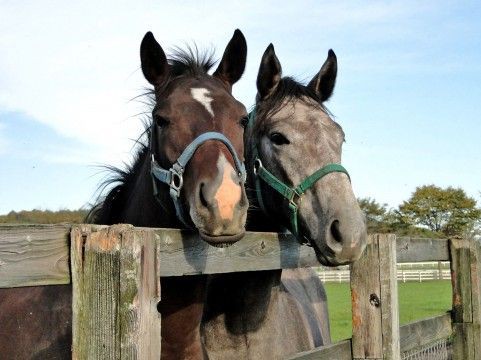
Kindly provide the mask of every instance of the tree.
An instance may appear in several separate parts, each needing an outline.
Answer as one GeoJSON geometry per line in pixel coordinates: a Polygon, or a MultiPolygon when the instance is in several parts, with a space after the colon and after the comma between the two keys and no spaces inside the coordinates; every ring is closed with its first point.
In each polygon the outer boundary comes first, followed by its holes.
{"type": "Polygon", "coordinates": [[[382,221],[383,217],[386,213],[387,204],[380,204],[374,199],[369,197],[365,198],[358,198],[358,202],[361,209],[364,213],[366,217],[367,223],[377,223],[382,221]]]}
{"type": "Polygon", "coordinates": [[[416,188],[410,199],[404,202],[399,207],[399,213],[403,222],[413,225],[422,225],[434,232],[439,232],[447,236],[459,235],[461,236],[481,218],[481,209],[477,208],[475,199],[468,197],[464,191],[460,188],[448,187],[444,189],[433,185],[425,185],[416,188]]]}
{"type": "Polygon", "coordinates": [[[369,197],[365,198],[359,198],[358,202],[361,209],[364,213],[366,217],[366,221],[368,233],[394,233],[397,229],[396,225],[398,221],[395,213],[391,210],[387,210],[387,204],[380,204],[374,199],[369,197]]]}
{"type": "Polygon", "coordinates": [[[0,215],[0,223],[20,223],[43,224],[52,224],[64,222],[73,223],[80,223],[85,222],[85,218],[88,212],[89,211],[83,209],[75,210],[61,210],[55,211],[34,209],[30,211],[23,210],[18,212],[12,211],[5,215],[0,215]]]}

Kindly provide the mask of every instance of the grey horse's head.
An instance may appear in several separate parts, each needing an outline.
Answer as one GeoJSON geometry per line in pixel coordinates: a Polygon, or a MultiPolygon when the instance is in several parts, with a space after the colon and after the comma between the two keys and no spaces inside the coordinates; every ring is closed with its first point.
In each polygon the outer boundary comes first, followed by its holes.
{"type": "MultiPolygon", "coordinates": [[[[291,78],[282,78],[280,63],[271,44],[266,50],[262,58],[257,80],[256,121],[247,134],[248,158],[253,156],[248,149],[257,148],[257,155],[266,169],[285,184],[294,188],[315,172],[329,164],[340,164],[344,134],[342,128],[331,117],[323,104],[332,95],[337,73],[337,60],[334,52],[330,49],[327,59],[318,72],[306,87],[291,78]]],[[[295,200],[298,207],[297,217],[299,238],[310,243],[315,248],[319,261],[326,265],[336,265],[349,263],[359,258],[366,246],[366,230],[365,219],[353,192],[349,176],[341,172],[331,172],[317,181],[300,197],[295,200]]],[[[260,181],[264,205],[267,213],[281,219],[284,226],[290,227],[292,213],[288,207],[288,202],[263,181],[260,181]]]]}

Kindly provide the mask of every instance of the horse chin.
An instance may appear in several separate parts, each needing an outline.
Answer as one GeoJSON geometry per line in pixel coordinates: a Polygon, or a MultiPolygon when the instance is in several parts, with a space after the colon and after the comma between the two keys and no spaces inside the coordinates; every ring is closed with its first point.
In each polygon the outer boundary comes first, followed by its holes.
{"type": "Polygon", "coordinates": [[[214,236],[203,232],[204,231],[199,231],[199,234],[202,239],[210,245],[220,248],[225,248],[230,246],[241,239],[245,234],[245,230],[237,234],[231,235],[218,235],[214,236]]]}
{"type": "Polygon", "coordinates": [[[317,241],[308,236],[302,235],[302,236],[307,243],[314,249],[317,259],[321,265],[329,267],[334,267],[342,265],[344,265],[347,263],[336,261],[338,260],[334,257],[328,255],[328,249],[324,250],[321,246],[319,246],[317,241]]]}

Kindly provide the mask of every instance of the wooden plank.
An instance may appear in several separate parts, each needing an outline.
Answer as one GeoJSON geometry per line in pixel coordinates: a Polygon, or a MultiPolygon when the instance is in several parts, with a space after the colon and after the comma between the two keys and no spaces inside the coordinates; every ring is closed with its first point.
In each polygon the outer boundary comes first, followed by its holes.
{"type": "Polygon", "coordinates": [[[120,344],[118,310],[120,288],[119,284],[121,232],[125,229],[127,225],[117,225],[95,231],[89,226],[72,227],[72,244],[71,248],[73,288],[73,338],[72,357],[79,360],[90,359],[120,359],[120,344]]]}
{"type": "Polygon", "coordinates": [[[399,321],[398,288],[396,258],[396,236],[391,234],[378,235],[379,257],[380,297],[382,336],[383,358],[390,360],[400,360],[400,344],[399,321]]]}
{"type": "Polygon", "coordinates": [[[161,355],[161,333],[160,314],[156,308],[160,300],[160,279],[157,275],[158,271],[156,260],[157,250],[153,230],[137,230],[135,231],[125,231],[122,236],[120,275],[120,327],[121,359],[159,359],[161,355]]]}
{"type": "Polygon", "coordinates": [[[313,266],[318,266],[319,264],[314,251],[311,247],[299,244],[293,236],[285,234],[248,232],[242,240],[226,248],[219,248],[212,246],[201,240],[199,236],[191,232],[168,229],[155,229],[156,238],[159,243],[158,252],[159,250],[160,276],[177,276],[201,274],[225,273],[243,271],[252,271],[313,266]]]}
{"type": "Polygon", "coordinates": [[[69,262],[69,240],[70,226],[66,224],[58,225],[0,225],[0,288],[43,285],[66,284],[70,283],[69,262]]]}
{"type": "Polygon", "coordinates": [[[448,313],[418,321],[401,326],[400,331],[400,346],[401,352],[405,352],[450,337],[453,332],[451,321],[451,314],[449,311],[448,313]]]}
{"type": "Polygon", "coordinates": [[[352,318],[353,333],[352,340],[352,352],[353,358],[360,359],[382,359],[382,334],[381,317],[380,298],[379,255],[378,236],[369,234],[366,248],[363,254],[359,260],[351,265],[351,284],[352,318]]]}
{"type": "Polygon", "coordinates": [[[396,239],[397,263],[410,262],[444,261],[449,261],[450,259],[448,240],[444,239],[413,238],[406,237],[400,237],[396,239]]]}
{"type": "Polygon", "coordinates": [[[475,355],[479,358],[481,358],[481,242],[477,241],[470,241],[471,253],[471,292],[472,311],[473,323],[473,339],[475,355]]]}
{"type": "Polygon", "coordinates": [[[360,259],[351,265],[351,289],[353,333],[352,342],[352,353],[354,359],[400,359],[399,330],[396,265],[396,240],[394,235],[385,235],[369,235],[366,250],[360,259]]]}
{"type": "Polygon", "coordinates": [[[453,330],[454,334],[453,341],[453,359],[458,360],[473,360],[478,359],[481,354],[476,354],[475,349],[479,346],[474,343],[479,334],[479,325],[473,317],[473,309],[475,309],[477,299],[472,296],[479,297],[476,287],[476,278],[472,280],[472,275],[476,276],[476,269],[478,265],[478,260],[470,242],[464,239],[450,239],[450,245],[451,261],[453,292],[453,330]]]}
{"type": "Polygon", "coordinates": [[[287,359],[291,360],[348,360],[352,360],[351,349],[351,341],[352,340],[348,339],[329,345],[317,348],[312,350],[299,353],[287,359]]]}

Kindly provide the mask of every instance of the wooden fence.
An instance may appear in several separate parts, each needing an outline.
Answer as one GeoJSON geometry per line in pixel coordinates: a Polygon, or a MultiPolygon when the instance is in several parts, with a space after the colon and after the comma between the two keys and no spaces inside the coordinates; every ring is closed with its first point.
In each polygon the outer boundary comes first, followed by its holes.
{"type": "MultiPolygon", "coordinates": [[[[73,283],[73,355],[74,359],[158,359],[160,355],[160,316],[156,309],[161,297],[161,277],[291,268],[318,265],[312,248],[299,245],[291,236],[271,233],[249,233],[239,242],[228,248],[215,248],[206,244],[193,234],[171,229],[134,228],[128,225],[102,226],[86,225],[72,226],[66,225],[16,226],[2,225],[0,229],[0,287],[28,286],[73,283]]],[[[351,267],[351,284],[353,327],[353,338],[297,355],[291,359],[400,359],[401,353],[452,336],[454,360],[472,360],[481,358],[480,311],[481,307],[480,288],[481,273],[479,261],[481,252],[479,244],[462,239],[442,240],[397,238],[393,235],[369,235],[368,245],[362,258],[351,267]],[[399,327],[396,270],[396,262],[450,261],[453,290],[453,310],[446,314],[399,327]]]]}
{"type": "MultiPolygon", "coordinates": [[[[417,270],[406,270],[397,268],[397,277],[398,281],[407,282],[419,282],[437,280],[446,280],[451,279],[451,269],[439,270],[435,269],[427,270],[415,269],[417,270]]],[[[324,270],[317,273],[322,282],[338,282],[336,283],[350,282],[350,277],[351,273],[350,270],[336,270],[328,271],[324,270]]]]}

